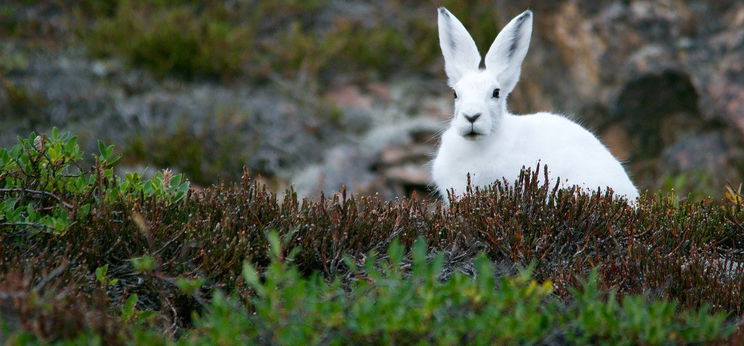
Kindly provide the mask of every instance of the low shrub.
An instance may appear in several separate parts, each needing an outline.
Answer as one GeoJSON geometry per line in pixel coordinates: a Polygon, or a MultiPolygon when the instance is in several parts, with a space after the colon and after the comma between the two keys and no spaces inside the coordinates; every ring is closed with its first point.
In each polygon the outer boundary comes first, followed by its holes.
{"type": "Polygon", "coordinates": [[[724,324],[725,314],[709,314],[706,310],[678,312],[675,304],[663,301],[649,302],[644,296],[626,296],[620,302],[612,291],[608,294],[599,290],[596,271],[578,288],[574,290],[566,305],[552,295],[551,281],[539,283],[531,278],[529,269],[509,278],[495,275],[490,259],[482,255],[475,258],[472,277],[459,272],[442,279],[445,254],[441,253],[429,254],[423,238],[415,241],[409,255],[398,242],[393,242],[387,251],[387,260],[379,261],[371,254],[359,269],[351,258],[345,259],[354,277],[346,288],[338,278],[330,282],[317,275],[306,277],[291,263],[292,257],[282,258],[278,236],[274,233],[269,235],[272,251],[272,261],[262,275],[247,262],[243,269],[243,278],[256,293],[246,308],[237,302],[218,293],[204,317],[197,318],[194,329],[185,339],[189,342],[212,344],[230,343],[236,341],[261,344],[343,344],[356,343],[415,344],[423,342],[434,344],[510,344],[558,342],[652,344],[698,342],[711,341],[730,334],[733,328],[724,324]]]}
{"type": "Polygon", "coordinates": [[[188,78],[199,76],[230,77],[240,72],[253,38],[250,32],[216,16],[198,15],[189,3],[160,5],[128,1],[118,1],[114,17],[98,19],[86,40],[91,51],[98,55],[117,55],[123,57],[132,64],[146,68],[161,77],[166,73],[172,73],[188,78]]]}
{"type": "Polygon", "coordinates": [[[167,171],[157,173],[153,178],[144,180],[139,174],[133,173],[121,177],[114,175],[113,166],[120,160],[113,152],[113,146],[106,146],[99,142],[99,154],[94,157],[96,164],[93,168],[85,170],[81,165],[84,155],[78,145],[77,138],[67,133],[61,133],[55,128],[50,136],[40,135],[33,133],[26,138],[20,138],[18,144],[9,149],[0,148],[0,194],[3,198],[0,204],[0,226],[33,229],[55,233],[64,233],[74,221],[86,217],[96,204],[108,201],[129,200],[139,197],[153,197],[167,204],[183,199],[188,191],[189,183],[183,180],[183,175],[174,175],[167,171]]]}
{"type": "Polygon", "coordinates": [[[117,158],[112,147],[102,145],[88,169],[73,136],[54,131],[51,136],[32,134],[10,149],[0,149],[0,224],[0,304],[6,324],[26,332],[25,336],[49,341],[109,335],[105,339],[142,343],[168,336],[181,343],[217,340],[222,336],[268,343],[309,332],[300,322],[320,328],[310,335],[322,344],[331,340],[372,342],[426,340],[445,343],[466,340],[541,341],[592,343],[624,339],[632,343],[668,343],[721,338],[731,331],[731,323],[744,314],[744,268],[741,256],[744,239],[744,205],[740,189],[729,188],[723,200],[681,201],[671,195],[644,195],[634,206],[614,197],[610,190],[587,194],[575,189],[558,189],[539,183],[538,172],[523,171],[517,182],[502,182],[455,197],[450,207],[408,199],[385,202],[373,196],[339,194],[314,200],[301,200],[289,189],[282,199],[245,173],[241,181],[188,192],[188,182],[167,172],[150,179],[113,174],[117,158]],[[80,305],[105,316],[98,325],[84,318],[62,322],[44,314],[63,311],[71,291],[80,305]],[[481,291],[482,279],[490,283],[485,267],[494,267],[494,290],[481,291]],[[482,324],[483,332],[468,333],[458,319],[482,324]],[[494,316],[505,322],[521,315],[519,326],[493,326],[494,316]],[[507,288],[521,300],[502,301],[507,288]],[[32,327],[44,321],[54,324],[43,330],[32,327]],[[517,269],[528,267],[531,275],[517,274],[517,269]],[[109,325],[128,326],[111,333],[109,325]],[[430,245],[423,249],[420,237],[430,245]]]}
{"type": "MultiPolygon", "coordinates": [[[[602,343],[629,344],[697,343],[719,340],[731,334],[735,326],[725,322],[725,313],[710,314],[705,307],[699,310],[677,311],[676,304],[665,301],[650,301],[646,296],[626,296],[620,301],[612,290],[608,293],[600,290],[596,271],[567,297],[568,304],[552,295],[551,281],[539,283],[531,278],[529,268],[510,278],[496,275],[490,260],[482,254],[474,259],[474,272],[468,275],[458,272],[443,279],[444,253],[429,253],[424,239],[416,240],[408,255],[398,242],[393,242],[387,252],[387,260],[379,261],[371,253],[360,269],[350,257],[345,259],[353,277],[346,285],[338,278],[327,280],[317,273],[307,277],[292,264],[292,256],[284,256],[277,233],[271,232],[269,236],[271,262],[262,274],[247,261],[243,266],[242,278],[251,288],[253,295],[246,304],[217,290],[204,312],[195,316],[194,327],[174,341],[155,332],[146,322],[153,320],[154,311],[137,310],[138,294],[130,294],[116,315],[100,321],[82,320],[57,321],[54,326],[79,323],[78,328],[63,328],[58,339],[99,344],[104,336],[107,341],[132,342],[139,344],[346,344],[350,343],[417,344],[423,342],[432,344],[555,343],[590,344],[602,343]],[[117,331],[110,328],[117,323],[125,328],[117,331]]],[[[59,308],[69,308],[60,304],[47,311],[32,303],[24,302],[32,307],[23,320],[38,314],[49,317],[59,316],[59,308]]],[[[55,335],[36,333],[16,333],[9,339],[21,343],[55,335]]],[[[187,291],[185,284],[178,285],[183,293],[193,294],[202,282],[198,282],[187,291]]]]}
{"type": "MultiPolygon", "coordinates": [[[[327,0],[226,3],[222,1],[158,0],[136,1],[126,0],[82,1],[77,8],[83,23],[91,20],[93,24],[80,30],[80,36],[94,55],[120,57],[133,65],[146,68],[158,75],[173,74],[188,78],[203,77],[228,79],[243,75],[260,81],[282,76],[309,75],[313,80],[352,71],[359,76],[388,77],[396,73],[413,70],[431,73],[441,73],[436,25],[435,6],[395,1],[385,1],[374,4],[366,17],[340,14],[337,6],[327,0]]],[[[470,15],[462,19],[479,41],[480,48],[486,49],[498,32],[499,23],[490,1],[445,1],[454,11],[470,15]]]]}

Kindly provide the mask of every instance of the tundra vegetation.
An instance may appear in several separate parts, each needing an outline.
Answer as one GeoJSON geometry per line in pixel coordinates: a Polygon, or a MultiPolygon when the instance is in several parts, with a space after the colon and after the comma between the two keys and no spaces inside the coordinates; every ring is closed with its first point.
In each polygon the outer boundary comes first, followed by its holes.
{"type": "MultiPolygon", "coordinates": [[[[81,149],[76,136],[57,130],[31,134],[0,150],[0,342],[11,344],[256,344],[437,343],[653,344],[744,343],[744,198],[741,185],[696,187],[696,198],[680,198],[674,193],[707,180],[667,176],[665,192],[643,194],[636,207],[612,198],[607,190],[589,194],[537,184],[541,171],[524,171],[516,182],[501,182],[454,199],[450,207],[413,198],[384,201],[374,196],[336,192],[315,200],[299,199],[291,189],[279,195],[245,170],[242,178],[232,143],[220,143],[218,155],[187,131],[137,138],[118,149],[100,142],[94,155],[81,149]],[[149,177],[129,172],[120,165],[141,161],[161,167],[177,166],[184,175],[165,170],[149,177]],[[217,176],[226,182],[212,185],[217,176]]],[[[438,77],[442,66],[429,4],[389,0],[386,6],[399,6],[402,16],[380,15],[371,21],[335,16],[317,16],[332,0],[242,1],[229,11],[217,0],[11,0],[0,3],[0,36],[28,39],[31,48],[0,52],[0,83],[11,112],[0,115],[39,128],[49,125],[45,96],[11,77],[28,66],[28,51],[41,41],[61,38],[43,22],[25,21],[21,4],[40,5],[43,13],[67,12],[75,34],[60,41],[82,43],[94,57],[120,59],[133,69],[144,69],[158,78],[231,83],[246,79],[258,85],[283,78],[315,81],[321,85],[336,76],[375,80],[411,70],[438,77]],[[242,16],[246,13],[263,18],[259,21],[242,16]]],[[[471,13],[464,22],[482,48],[499,28],[491,0],[447,1],[440,2],[456,13],[471,13]]],[[[332,119],[339,114],[334,107],[318,107],[332,119]]]]}
{"type": "MultiPolygon", "coordinates": [[[[316,13],[329,7],[330,0],[249,1],[233,3],[229,9],[222,1],[162,0],[131,1],[127,0],[92,0],[84,2],[78,9],[83,16],[98,18],[91,25],[81,28],[80,33],[91,51],[98,56],[120,56],[133,65],[146,68],[158,75],[175,74],[188,78],[205,77],[229,80],[236,77],[268,80],[275,74],[303,74],[319,79],[344,72],[388,74],[405,70],[415,71],[431,65],[439,57],[436,37],[430,34],[436,29],[427,11],[417,9],[429,8],[429,4],[423,3],[418,6],[389,2],[393,9],[405,7],[406,15],[400,16],[393,12],[379,16],[378,20],[351,19],[338,13],[325,20],[317,20],[316,13]]],[[[488,1],[444,1],[451,9],[466,13],[478,13],[467,24],[477,33],[499,31],[488,1]]]]}
{"type": "Polygon", "coordinates": [[[744,201],[740,189],[730,188],[721,200],[686,201],[667,194],[645,194],[634,207],[605,190],[590,194],[538,184],[539,171],[524,170],[517,182],[503,182],[453,198],[449,208],[409,198],[393,201],[342,192],[316,200],[301,200],[289,189],[281,199],[246,173],[241,181],[192,190],[182,176],[164,171],[147,180],[133,173],[121,177],[113,173],[119,159],[113,147],[101,144],[92,165],[85,164],[76,137],[54,130],[50,135],[31,134],[12,147],[0,149],[0,304],[4,341],[13,344],[40,343],[190,344],[239,343],[285,344],[370,342],[375,343],[599,343],[660,344],[742,340],[740,323],[744,307],[744,269],[741,256],[744,239],[744,201]]]}

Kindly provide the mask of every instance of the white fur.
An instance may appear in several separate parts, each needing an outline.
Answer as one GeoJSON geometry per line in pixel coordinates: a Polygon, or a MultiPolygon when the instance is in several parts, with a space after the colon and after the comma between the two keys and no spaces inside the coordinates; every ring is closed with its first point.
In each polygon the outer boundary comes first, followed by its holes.
{"type": "Polygon", "coordinates": [[[578,185],[588,191],[610,187],[618,195],[635,201],[639,193],[620,163],[592,133],[563,116],[549,113],[540,113],[524,116],[513,115],[507,110],[506,99],[519,80],[521,65],[528,49],[532,28],[532,11],[525,11],[508,23],[494,41],[485,58],[486,69],[479,69],[480,55],[470,35],[461,23],[446,9],[440,7],[438,22],[441,48],[443,52],[448,82],[457,95],[454,114],[449,129],[443,133],[440,147],[433,163],[433,180],[442,196],[447,200],[447,191],[453,189],[456,194],[463,194],[467,185],[467,175],[470,174],[473,186],[485,186],[504,178],[511,182],[517,179],[522,166],[535,168],[538,162],[548,167],[551,184],[560,177],[562,186],[578,185]],[[472,123],[466,116],[472,119],[474,114],[481,115],[472,123]],[[494,89],[499,89],[498,98],[493,97],[494,89]]]}

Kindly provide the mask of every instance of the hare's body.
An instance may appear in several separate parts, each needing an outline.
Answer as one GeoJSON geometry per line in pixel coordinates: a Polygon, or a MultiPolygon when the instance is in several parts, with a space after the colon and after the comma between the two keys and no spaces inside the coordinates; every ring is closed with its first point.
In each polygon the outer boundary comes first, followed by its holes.
{"type": "Polygon", "coordinates": [[[522,167],[536,167],[538,162],[549,169],[549,178],[553,184],[558,177],[565,183],[579,185],[590,191],[609,186],[619,195],[634,199],[638,196],[638,192],[621,165],[601,143],[597,138],[588,131],[565,117],[548,113],[538,113],[530,115],[506,115],[499,130],[488,138],[481,141],[473,141],[464,138],[451,128],[442,135],[440,149],[433,163],[433,179],[441,195],[446,197],[448,190],[453,189],[456,194],[461,194],[466,190],[468,173],[473,186],[487,186],[506,177],[508,182],[513,182],[517,179],[522,167]],[[534,135],[536,131],[540,132],[539,136],[534,135]],[[478,155],[471,154],[478,151],[478,155]]]}
{"type": "Polygon", "coordinates": [[[577,185],[589,191],[610,187],[616,194],[632,200],[638,197],[638,192],[620,163],[592,133],[563,116],[547,113],[520,116],[509,114],[505,101],[518,82],[521,71],[521,64],[527,52],[532,29],[532,11],[526,11],[509,22],[497,37],[485,57],[485,69],[480,68],[481,57],[471,36],[460,22],[444,8],[439,8],[440,44],[444,57],[448,82],[455,92],[455,111],[448,130],[443,134],[441,144],[433,164],[432,176],[437,188],[446,200],[449,189],[461,195],[467,186],[467,176],[470,175],[472,186],[484,186],[503,179],[512,182],[517,178],[522,167],[535,168],[539,163],[547,167],[550,180],[561,179],[561,186],[577,185]]]}

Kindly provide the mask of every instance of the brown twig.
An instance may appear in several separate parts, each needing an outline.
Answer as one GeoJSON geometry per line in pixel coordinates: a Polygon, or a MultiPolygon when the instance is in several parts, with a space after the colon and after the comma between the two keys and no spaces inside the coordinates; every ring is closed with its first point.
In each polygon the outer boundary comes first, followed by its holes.
{"type": "Polygon", "coordinates": [[[66,202],[60,197],[56,195],[46,191],[36,190],[21,188],[4,188],[0,189],[0,193],[22,192],[30,194],[41,195],[53,198],[63,205],[65,208],[72,209],[73,207],[72,205],[66,202]]]}
{"type": "Polygon", "coordinates": [[[49,282],[53,279],[58,276],[67,268],[68,264],[66,260],[62,263],[39,282],[34,288],[35,292],[40,290],[49,282]]]}
{"type": "Polygon", "coordinates": [[[53,229],[54,227],[47,225],[39,223],[27,222],[7,222],[3,223],[0,223],[0,226],[31,226],[35,227],[53,229]]]}

